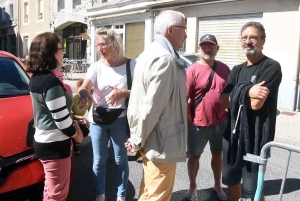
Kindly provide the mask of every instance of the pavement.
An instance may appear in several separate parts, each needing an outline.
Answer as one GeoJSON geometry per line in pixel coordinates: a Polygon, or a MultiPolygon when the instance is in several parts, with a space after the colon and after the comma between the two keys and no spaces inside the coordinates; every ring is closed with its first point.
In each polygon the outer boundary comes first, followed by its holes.
{"type": "MultiPolygon", "coordinates": [[[[74,172],[68,198],[67,201],[93,201],[95,198],[95,188],[93,179],[92,164],[93,159],[92,154],[91,138],[87,135],[80,147],[81,154],[75,156],[74,172]]],[[[271,149],[271,157],[268,161],[264,182],[264,192],[266,201],[271,201],[278,200],[278,196],[280,191],[281,182],[286,165],[286,160],[289,156],[287,151],[273,147],[271,149]]],[[[276,133],[275,141],[296,145],[300,147],[300,113],[279,109],[277,118],[276,133]]],[[[200,169],[197,176],[197,187],[199,200],[204,201],[218,201],[216,194],[213,190],[214,183],[213,176],[210,165],[211,157],[209,146],[206,146],[204,152],[201,156],[200,163],[200,169]]],[[[298,153],[292,153],[286,182],[282,200],[285,201],[300,201],[300,174],[299,170],[300,162],[298,153]]],[[[140,183],[142,175],[142,165],[136,162],[136,158],[132,156],[128,156],[129,166],[130,171],[127,189],[126,201],[137,201],[139,192],[140,183]]],[[[188,190],[189,182],[186,163],[177,163],[176,176],[171,201],[186,201],[185,196],[188,190]]],[[[115,201],[117,192],[116,173],[116,169],[111,148],[109,148],[109,156],[107,160],[106,177],[106,201],[115,201]]],[[[65,82],[71,86],[73,92],[76,92],[76,82],[81,78],[85,78],[85,73],[73,73],[73,80],[65,80],[65,82]]],[[[227,186],[222,186],[225,192],[227,192],[227,186]]]]}

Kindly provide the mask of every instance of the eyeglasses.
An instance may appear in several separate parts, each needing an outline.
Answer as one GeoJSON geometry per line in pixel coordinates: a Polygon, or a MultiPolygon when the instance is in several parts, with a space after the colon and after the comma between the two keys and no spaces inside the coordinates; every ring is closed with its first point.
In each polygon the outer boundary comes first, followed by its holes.
{"type": "Polygon", "coordinates": [[[62,48],[57,48],[57,52],[59,50],[62,50],[62,52],[65,52],[65,48],[61,47],[62,48]]]}
{"type": "Polygon", "coordinates": [[[244,36],[239,40],[242,40],[240,41],[244,43],[248,41],[246,40],[252,41],[250,42],[255,42],[260,38],[257,36],[244,36]]]}
{"type": "Polygon", "coordinates": [[[176,27],[185,29],[185,33],[187,28],[186,26],[173,25],[173,27],[176,27]]]}
{"type": "Polygon", "coordinates": [[[110,42],[106,42],[104,43],[100,43],[96,44],[96,47],[101,48],[105,48],[109,46],[110,44],[110,42]]]}
{"type": "Polygon", "coordinates": [[[200,47],[203,49],[207,48],[212,49],[214,49],[217,45],[209,43],[210,44],[200,44],[200,47]]]}

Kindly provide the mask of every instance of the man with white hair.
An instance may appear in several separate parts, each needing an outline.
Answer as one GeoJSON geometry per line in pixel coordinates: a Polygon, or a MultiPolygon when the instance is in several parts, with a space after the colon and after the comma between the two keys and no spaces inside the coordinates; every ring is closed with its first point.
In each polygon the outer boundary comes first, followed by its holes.
{"type": "Polygon", "coordinates": [[[186,37],[186,28],[185,17],[182,13],[170,10],[167,10],[160,13],[155,22],[155,29],[156,35],[153,41],[144,51],[137,60],[127,115],[131,134],[131,136],[125,144],[128,150],[132,152],[139,150],[143,158],[143,176],[140,188],[139,201],[170,201],[175,178],[176,166],[176,162],[186,162],[187,128],[186,91],[186,74],[184,68],[179,64],[177,60],[179,56],[176,51],[182,47],[186,37]]]}

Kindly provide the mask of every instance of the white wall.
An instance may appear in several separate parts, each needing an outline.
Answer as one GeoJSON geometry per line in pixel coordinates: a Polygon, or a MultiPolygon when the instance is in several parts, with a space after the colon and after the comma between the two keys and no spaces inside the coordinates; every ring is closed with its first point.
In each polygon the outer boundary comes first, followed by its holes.
{"type": "Polygon", "coordinates": [[[294,110],[296,90],[298,79],[299,55],[299,40],[300,36],[299,32],[300,28],[300,21],[299,23],[300,16],[299,11],[293,11],[291,12],[284,12],[264,13],[263,20],[266,32],[266,42],[263,50],[264,54],[276,60],[281,64],[283,76],[280,88],[278,102],[278,106],[290,110],[294,110]]]}

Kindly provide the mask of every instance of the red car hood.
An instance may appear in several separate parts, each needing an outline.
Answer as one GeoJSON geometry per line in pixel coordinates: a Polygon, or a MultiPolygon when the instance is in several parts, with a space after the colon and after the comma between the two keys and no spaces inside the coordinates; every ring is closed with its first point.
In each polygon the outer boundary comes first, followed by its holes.
{"type": "Polygon", "coordinates": [[[28,126],[28,124],[33,117],[32,104],[30,95],[25,95],[27,96],[22,96],[10,98],[0,98],[0,156],[5,157],[13,155],[24,151],[30,149],[30,148],[26,146],[26,137],[28,126]]]}

